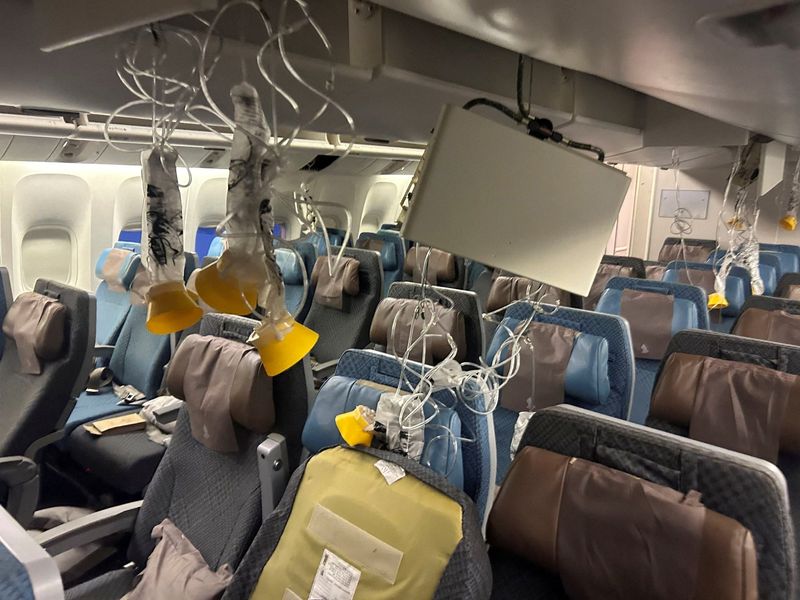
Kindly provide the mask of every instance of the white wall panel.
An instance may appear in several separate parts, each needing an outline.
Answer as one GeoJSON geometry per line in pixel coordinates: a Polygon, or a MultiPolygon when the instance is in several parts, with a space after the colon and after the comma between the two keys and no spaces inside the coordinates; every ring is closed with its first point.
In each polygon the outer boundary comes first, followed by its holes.
{"type": "Polygon", "coordinates": [[[86,287],[92,281],[89,266],[91,259],[91,225],[92,191],[85,179],[75,175],[59,173],[33,173],[23,177],[14,186],[11,211],[12,243],[16,251],[12,261],[12,278],[17,293],[32,289],[36,275],[57,277],[65,283],[86,287]],[[53,265],[39,264],[48,260],[48,255],[68,250],[71,254],[68,261],[61,256],[53,258],[53,265]],[[63,234],[72,239],[69,244],[65,244],[63,234]]]}

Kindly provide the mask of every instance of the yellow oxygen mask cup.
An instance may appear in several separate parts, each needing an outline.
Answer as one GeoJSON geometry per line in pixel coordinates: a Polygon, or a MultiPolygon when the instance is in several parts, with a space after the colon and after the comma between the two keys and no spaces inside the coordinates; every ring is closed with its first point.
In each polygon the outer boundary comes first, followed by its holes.
{"type": "Polygon", "coordinates": [[[255,329],[249,341],[257,348],[266,372],[270,377],[275,376],[285,371],[298,362],[309,353],[319,338],[319,334],[294,320],[285,310],[280,319],[264,321],[255,329]]]}
{"type": "Polygon", "coordinates": [[[797,227],[798,222],[797,217],[790,215],[786,215],[780,220],[780,224],[783,229],[790,231],[795,231],[797,227]]]}
{"type": "Polygon", "coordinates": [[[166,335],[187,329],[196,323],[202,318],[203,312],[191,296],[182,281],[170,281],[151,286],[147,293],[148,304],[146,326],[151,333],[158,335],[166,335]]]}
{"type": "Polygon", "coordinates": [[[222,254],[218,260],[198,271],[194,284],[198,294],[203,301],[215,310],[223,313],[239,315],[250,315],[257,303],[259,290],[267,279],[267,271],[262,257],[244,252],[238,249],[228,248],[222,254]]]}
{"type": "Polygon", "coordinates": [[[725,297],[721,294],[717,292],[712,292],[708,297],[707,306],[709,310],[717,310],[727,308],[729,304],[725,297]]]}

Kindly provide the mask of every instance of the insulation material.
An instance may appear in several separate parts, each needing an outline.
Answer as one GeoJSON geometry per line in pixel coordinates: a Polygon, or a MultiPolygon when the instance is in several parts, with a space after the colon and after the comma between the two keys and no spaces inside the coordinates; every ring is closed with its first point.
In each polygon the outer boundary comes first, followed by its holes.
{"type": "Polygon", "coordinates": [[[797,212],[800,205],[800,157],[796,164],[793,174],[790,192],[784,214],[779,224],[785,229],[789,231],[794,231],[797,226],[797,212]]]}

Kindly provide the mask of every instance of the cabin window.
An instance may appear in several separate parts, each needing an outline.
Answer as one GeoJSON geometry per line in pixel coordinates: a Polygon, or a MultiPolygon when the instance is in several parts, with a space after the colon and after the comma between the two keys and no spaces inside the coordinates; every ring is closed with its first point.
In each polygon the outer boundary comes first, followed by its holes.
{"type": "Polygon", "coordinates": [[[63,227],[36,227],[28,231],[23,238],[21,246],[21,254],[22,280],[26,289],[32,290],[37,279],[42,278],[49,279],[68,284],[74,284],[75,273],[73,268],[76,258],[76,246],[71,232],[63,227]]]}

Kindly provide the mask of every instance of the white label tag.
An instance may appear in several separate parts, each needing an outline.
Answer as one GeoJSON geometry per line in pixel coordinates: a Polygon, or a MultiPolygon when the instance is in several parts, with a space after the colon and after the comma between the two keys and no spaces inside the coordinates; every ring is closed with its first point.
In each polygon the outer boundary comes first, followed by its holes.
{"type": "Polygon", "coordinates": [[[401,467],[393,463],[383,460],[379,460],[374,465],[379,471],[382,474],[388,485],[391,485],[406,476],[405,470],[401,467]]]}
{"type": "Polygon", "coordinates": [[[325,549],[307,600],[353,600],[360,577],[362,572],[331,552],[325,549]]]}

